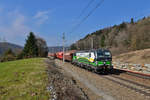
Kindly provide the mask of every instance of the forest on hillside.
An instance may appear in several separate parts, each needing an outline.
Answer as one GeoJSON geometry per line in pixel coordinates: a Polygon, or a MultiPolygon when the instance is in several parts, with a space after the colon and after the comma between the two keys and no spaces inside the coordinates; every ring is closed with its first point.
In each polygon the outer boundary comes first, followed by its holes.
{"type": "Polygon", "coordinates": [[[145,18],[145,16],[143,19],[139,20],[136,22],[135,23],[133,18],[132,18],[130,23],[124,22],[119,25],[115,25],[111,27],[105,28],[97,31],[90,34],[89,34],[82,39],[79,40],[71,45],[71,49],[83,50],[87,50],[94,48],[92,49],[105,48],[110,49],[113,55],[119,54],[130,51],[139,50],[143,49],[150,48],[150,17],[145,18]]]}
{"type": "Polygon", "coordinates": [[[0,42],[0,56],[1,56],[9,49],[10,49],[16,54],[22,51],[23,47],[12,43],[4,42],[0,42]]]}

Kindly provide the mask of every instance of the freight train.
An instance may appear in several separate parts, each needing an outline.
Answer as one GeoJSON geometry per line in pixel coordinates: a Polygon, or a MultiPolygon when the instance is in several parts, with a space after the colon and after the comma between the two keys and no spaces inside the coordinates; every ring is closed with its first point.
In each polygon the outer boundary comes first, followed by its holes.
{"type": "Polygon", "coordinates": [[[111,72],[113,70],[112,61],[112,55],[110,51],[106,49],[98,49],[96,50],[90,50],[78,51],[74,50],[68,51],[63,54],[64,53],[62,52],[58,52],[54,54],[51,54],[52,57],[53,55],[53,57],[61,60],[63,59],[63,55],[64,55],[65,62],[66,61],[72,62],[71,63],[79,66],[86,69],[96,72],[111,72]]]}

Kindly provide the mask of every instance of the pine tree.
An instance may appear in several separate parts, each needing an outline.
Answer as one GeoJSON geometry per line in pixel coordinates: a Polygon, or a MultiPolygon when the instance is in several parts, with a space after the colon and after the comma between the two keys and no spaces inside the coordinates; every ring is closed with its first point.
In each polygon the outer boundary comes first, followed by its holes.
{"type": "Polygon", "coordinates": [[[26,58],[30,58],[39,56],[38,55],[38,48],[36,44],[36,40],[35,36],[33,32],[30,32],[28,38],[27,37],[26,43],[23,50],[23,56],[26,58]]]}
{"type": "Polygon", "coordinates": [[[105,35],[102,35],[101,42],[100,41],[101,47],[105,47],[105,35]]]}
{"type": "Polygon", "coordinates": [[[131,18],[131,24],[134,24],[134,20],[135,19],[131,18]]]}

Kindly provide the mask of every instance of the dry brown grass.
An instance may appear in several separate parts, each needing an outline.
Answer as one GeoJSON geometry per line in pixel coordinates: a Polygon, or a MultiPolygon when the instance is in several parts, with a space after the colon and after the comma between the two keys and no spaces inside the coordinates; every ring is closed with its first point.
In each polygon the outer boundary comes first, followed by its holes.
{"type": "Polygon", "coordinates": [[[118,61],[131,63],[140,64],[149,64],[150,62],[150,49],[143,49],[145,50],[140,50],[134,51],[127,53],[121,54],[117,56],[112,57],[114,58],[114,60],[118,61]]]}

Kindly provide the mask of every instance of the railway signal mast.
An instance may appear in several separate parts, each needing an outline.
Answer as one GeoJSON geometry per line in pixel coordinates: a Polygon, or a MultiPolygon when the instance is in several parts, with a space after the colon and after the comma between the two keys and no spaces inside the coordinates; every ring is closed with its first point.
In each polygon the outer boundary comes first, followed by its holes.
{"type": "Polygon", "coordinates": [[[63,38],[62,36],[63,42],[63,65],[65,60],[64,58],[65,46],[65,33],[63,33],[63,38]]]}

